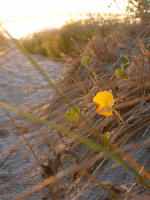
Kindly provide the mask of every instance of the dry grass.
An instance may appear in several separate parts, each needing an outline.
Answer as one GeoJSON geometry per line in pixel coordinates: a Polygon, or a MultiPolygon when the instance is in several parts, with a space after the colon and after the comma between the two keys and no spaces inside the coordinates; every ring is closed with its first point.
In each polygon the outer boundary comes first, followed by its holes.
{"type": "MultiPolygon", "coordinates": [[[[150,69],[149,67],[150,63],[149,38],[150,28],[149,24],[141,24],[137,25],[133,25],[121,30],[121,32],[117,32],[104,39],[97,37],[95,37],[89,42],[81,56],[76,59],[67,59],[69,69],[66,77],[61,84],[62,88],[75,105],[79,106],[80,110],[82,110],[94,125],[95,128],[101,133],[109,131],[111,134],[111,142],[122,148],[126,148],[129,142],[133,141],[132,145],[130,147],[131,152],[135,152],[139,143],[140,146],[141,141],[135,145],[134,142],[134,138],[142,137],[142,135],[146,134],[149,126],[150,110],[150,103],[149,105],[150,97],[149,93],[150,91],[150,69]],[[98,91],[104,91],[102,90],[112,91],[115,98],[115,107],[119,112],[126,123],[122,125],[117,117],[104,118],[99,116],[95,111],[95,107],[92,101],[92,99],[98,91]],[[120,57],[123,55],[127,55],[131,63],[129,69],[130,79],[126,81],[122,80],[119,80],[113,75],[116,68],[121,65],[120,57]],[[91,59],[90,67],[97,73],[97,78],[96,83],[92,74],[83,67],[80,62],[82,55],[89,55],[91,59]]],[[[58,98],[53,100],[46,112],[51,113],[58,108],[58,113],[63,112],[63,114],[54,114],[53,117],[57,117],[58,121],[64,123],[64,112],[69,108],[65,106],[62,98],[58,98]]],[[[82,120],[78,126],[79,127],[71,127],[81,134],[88,137],[95,137],[91,131],[86,126],[82,120]]],[[[71,149],[75,149],[80,154],[81,145],[78,141],[71,142],[71,149]]],[[[89,151],[84,152],[84,159],[87,160],[93,156],[92,149],[90,154],[89,151]]],[[[92,173],[100,165],[102,160],[100,159],[99,161],[95,160],[96,166],[93,162],[92,173]]]]}
{"type": "Polygon", "coordinates": [[[124,19],[124,21],[120,21],[118,16],[102,16],[99,14],[93,14],[89,13],[86,18],[82,18],[79,20],[73,20],[73,19],[69,21],[63,26],[59,29],[51,30],[47,30],[31,35],[20,40],[21,42],[30,53],[43,54],[41,55],[57,58],[72,57],[78,57],[85,47],[87,43],[93,36],[98,35],[103,38],[113,32],[117,29],[129,24],[130,23],[128,18],[124,19]]]}
{"type": "MultiPolygon", "coordinates": [[[[77,105],[92,123],[94,127],[101,134],[109,131],[111,135],[110,142],[120,149],[119,152],[123,151],[131,155],[139,148],[147,148],[149,141],[148,139],[141,141],[140,138],[147,134],[150,124],[150,50],[149,52],[150,44],[150,25],[145,23],[137,25],[131,25],[116,32],[103,39],[98,36],[93,37],[88,43],[83,52],[76,59],[66,58],[66,63],[68,66],[66,77],[60,84],[63,91],[73,104],[77,105]],[[92,100],[96,93],[104,90],[111,91],[115,99],[115,109],[117,109],[125,122],[123,125],[116,116],[106,118],[102,117],[96,113],[92,100]],[[122,54],[128,56],[130,62],[130,66],[128,72],[130,76],[129,80],[118,80],[114,75],[115,69],[121,65],[121,59],[122,54]],[[89,67],[97,73],[96,77],[81,65],[81,57],[88,54],[91,58],[89,67]]],[[[17,130],[25,139],[19,141],[14,145],[7,148],[0,154],[0,158],[17,149],[25,141],[30,149],[29,154],[33,154],[36,161],[37,166],[41,168],[44,181],[39,182],[30,190],[20,195],[17,199],[24,199],[32,195],[47,186],[49,186],[46,191],[43,191],[47,197],[51,196],[52,199],[76,199],[85,191],[89,184],[84,174],[90,179],[90,175],[96,175],[96,173],[104,168],[108,160],[103,154],[97,153],[91,149],[85,146],[78,141],[64,136],[59,132],[35,124],[30,121],[20,129],[14,124],[16,119],[9,119],[10,127],[17,130]],[[24,137],[24,126],[29,126],[31,134],[24,137]]],[[[50,102],[46,102],[36,107],[36,114],[44,119],[50,120],[69,128],[73,131],[88,138],[93,139],[96,143],[101,144],[99,140],[82,119],[77,126],[72,126],[68,124],[65,118],[65,112],[70,109],[62,97],[55,96],[50,102]]],[[[123,190],[121,184],[119,189],[122,199],[139,199],[140,189],[132,193],[132,188],[128,187],[123,190]]],[[[19,180],[23,179],[26,174],[31,175],[32,171],[31,168],[36,168],[32,163],[32,167],[25,170],[21,177],[17,176],[14,178],[11,185],[7,185],[0,189],[0,192],[12,187],[19,180]]],[[[107,183],[100,184],[99,181],[92,179],[96,184],[102,187],[109,185],[114,192],[113,183],[105,184],[107,183]]],[[[145,190],[143,198],[148,199],[148,191],[145,190]]],[[[30,112],[35,111],[35,107],[31,109],[30,112]]],[[[142,166],[141,171],[138,173],[143,173],[142,166]]]]}

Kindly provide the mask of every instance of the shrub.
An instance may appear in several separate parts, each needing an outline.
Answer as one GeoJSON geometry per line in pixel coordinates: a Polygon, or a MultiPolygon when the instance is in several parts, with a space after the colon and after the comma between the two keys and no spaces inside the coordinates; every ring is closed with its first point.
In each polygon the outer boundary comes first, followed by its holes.
{"type": "Polygon", "coordinates": [[[134,13],[136,17],[141,19],[142,21],[149,20],[150,16],[150,1],[148,0],[128,0],[128,2],[127,11],[131,13],[134,13]]]}

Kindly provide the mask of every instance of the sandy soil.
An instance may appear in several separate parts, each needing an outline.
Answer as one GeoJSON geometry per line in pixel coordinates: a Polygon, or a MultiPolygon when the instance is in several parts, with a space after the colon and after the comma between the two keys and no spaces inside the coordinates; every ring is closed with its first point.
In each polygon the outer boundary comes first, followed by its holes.
{"type": "MultiPolygon", "coordinates": [[[[24,56],[12,45],[10,47],[5,49],[6,53],[0,57],[0,101],[8,103],[20,109],[25,108],[27,109],[32,106],[37,105],[51,98],[55,93],[50,87],[47,82],[24,56]]],[[[7,200],[14,199],[19,193],[24,191],[30,188],[34,183],[40,179],[36,177],[38,167],[36,166],[34,171],[34,166],[35,162],[28,149],[26,145],[21,145],[17,148],[12,149],[22,140],[22,136],[11,131],[11,124],[7,124],[7,120],[15,114],[7,112],[0,108],[0,200],[7,200]]],[[[48,74],[53,80],[57,81],[64,77],[63,76],[64,67],[63,64],[53,62],[50,58],[46,58],[39,55],[31,55],[40,65],[48,74]]],[[[38,192],[35,196],[31,197],[31,199],[40,199],[38,192]]],[[[15,122],[18,125],[23,123],[22,119],[15,122]]],[[[26,137],[30,137],[30,133],[28,133],[26,137]]]]}
{"type": "MultiPolygon", "coordinates": [[[[36,163],[31,151],[24,143],[22,137],[19,133],[13,132],[11,128],[11,123],[8,125],[8,119],[15,114],[9,113],[0,108],[0,200],[6,200],[15,199],[20,193],[30,189],[35,184],[42,180],[39,172],[39,168],[36,163]]],[[[10,104],[20,109],[28,109],[28,108],[50,100],[55,94],[44,79],[23,55],[12,46],[10,48],[6,49],[7,53],[0,57],[0,100],[10,104]]],[[[142,199],[146,191],[130,173],[122,167],[111,161],[107,161],[102,167],[98,167],[93,175],[100,181],[109,182],[111,186],[115,187],[115,191],[119,194],[125,193],[132,189],[130,193],[135,193],[140,190],[139,196],[138,197],[142,199]]],[[[82,181],[72,194],[66,197],[67,200],[105,200],[112,199],[107,192],[92,183],[85,185],[86,181],[82,181]],[[81,193],[82,187],[85,187],[85,191],[81,193]]],[[[52,79],[57,81],[64,77],[65,66],[62,64],[54,62],[47,58],[37,55],[31,55],[48,74],[52,79]]],[[[140,165],[145,167],[146,170],[150,171],[149,163],[150,157],[149,148],[142,146],[132,153],[132,158],[137,161],[140,165]]],[[[39,156],[44,152],[40,145],[36,145],[41,142],[37,137],[33,137],[39,132],[35,131],[31,132],[23,130],[26,137],[38,155],[39,156]]],[[[133,144],[135,142],[142,142],[149,138],[150,128],[149,128],[143,133],[141,130],[141,136],[136,138],[129,143],[133,144]]],[[[33,200],[40,200],[43,194],[42,190],[28,199],[33,200]]],[[[50,132],[50,137],[52,137],[52,144],[55,145],[56,134],[47,128],[47,132],[50,132]]],[[[20,118],[14,122],[19,126],[26,122],[24,118],[20,118]]],[[[69,183],[66,181],[62,189],[69,187],[69,183]]],[[[150,199],[150,194],[148,194],[148,199],[150,199]]],[[[45,128],[42,132],[46,132],[45,128]]],[[[39,133],[42,133],[41,128],[39,133]]],[[[59,200],[64,198],[58,198],[59,200]]],[[[83,150],[85,151],[85,146],[83,150]]]]}

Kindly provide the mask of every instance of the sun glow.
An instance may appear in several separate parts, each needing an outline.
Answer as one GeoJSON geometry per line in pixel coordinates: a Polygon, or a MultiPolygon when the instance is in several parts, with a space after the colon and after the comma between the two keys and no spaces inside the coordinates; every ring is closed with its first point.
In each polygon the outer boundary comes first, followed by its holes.
{"type": "Polygon", "coordinates": [[[18,38],[27,34],[40,30],[44,28],[55,28],[62,26],[66,20],[69,20],[69,15],[75,16],[75,14],[79,13],[83,14],[88,12],[111,13],[125,13],[125,5],[126,5],[124,0],[118,0],[118,4],[119,8],[115,5],[111,6],[111,8],[107,7],[114,1],[112,0],[94,0],[90,1],[84,0],[75,0],[77,1],[71,0],[54,0],[56,1],[46,0],[6,0],[1,2],[0,13],[0,21],[3,25],[13,36],[18,38]]]}

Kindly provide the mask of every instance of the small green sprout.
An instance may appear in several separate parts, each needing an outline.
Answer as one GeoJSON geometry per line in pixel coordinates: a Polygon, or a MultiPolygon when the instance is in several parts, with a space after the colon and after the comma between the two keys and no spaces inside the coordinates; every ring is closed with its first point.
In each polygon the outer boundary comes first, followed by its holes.
{"type": "Polygon", "coordinates": [[[128,77],[128,72],[124,71],[119,68],[118,67],[115,71],[115,76],[120,79],[127,80],[128,80],[129,76],[128,77]]]}
{"type": "Polygon", "coordinates": [[[110,132],[107,132],[101,135],[101,136],[107,140],[108,142],[110,138],[110,132]]]}
{"type": "Polygon", "coordinates": [[[85,67],[88,68],[89,63],[90,59],[90,57],[88,56],[82,56],[81,60],[81,64],[85,67]]]}
{"type": "Polygon", "coordinates": [[[96,83],[97,83],[98,78],[97,75],[93,69],[89,67],[89,65],[90,57],[88,56],[82,56],[81,60],[81,64],[89,71],[92,73],[96,83]]]}
{"type": "MultiPolygon", "coordinates": [[[[107,132],[103,134],[102,133],[101,137],[108,141],[109,141],[110,137],[110,132],[107,132]]],[[[107,144],[104,144],[104,148],[107,149],[108,149],[107,144]]]]}
{"type": "Polygon", "coordinates": [[[128,69],[129,65],[129,61],[127,56],[123,56],[121,57],[122,61],[122,68],[124,71],[128,69]]]}
{"type": "Polygon", "coordinates": [[[128,57],[124,56],[121,57],[122,61],[122,64],[119,69],[118,67],[115,71],[115,75],[118,79],[127,80],[129,79],[129,76],[127,71],[125,70],[127,70],[129,66],[129,62],[128,57]]]}
{"type": "Polygon", "coordinates": [[[78,107],[74,106],[74,108],[73,106],[71,110],[66,112],[65,115],[66,118],[69,123],[73,125],[77,125],[79,121],[80,111],[80,109],[78,107]]]}

